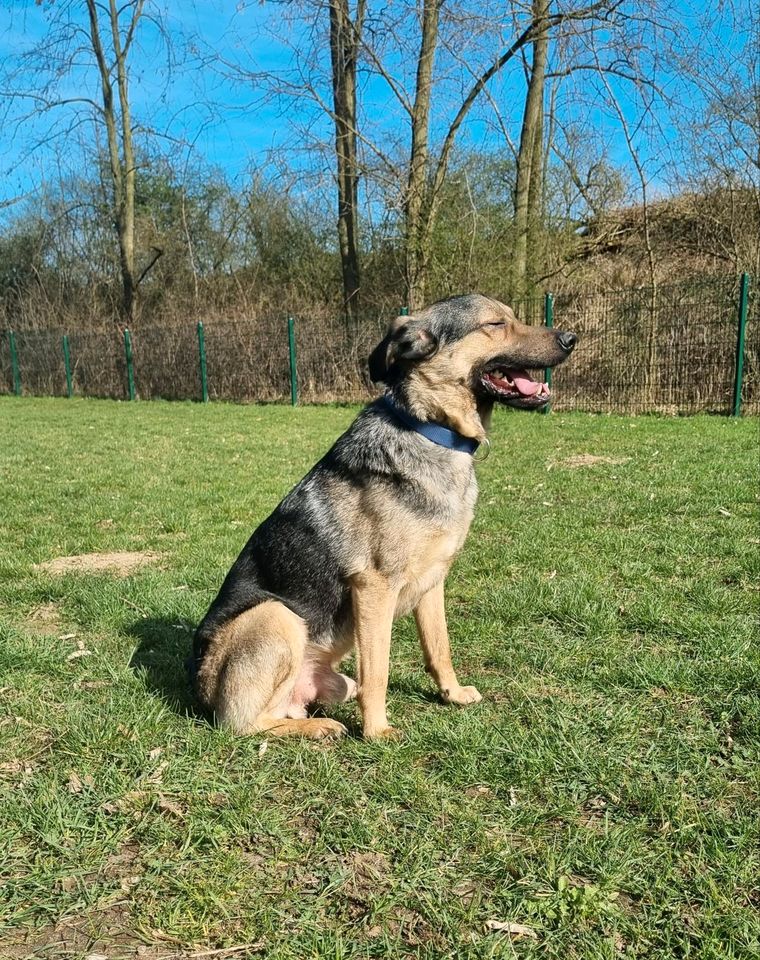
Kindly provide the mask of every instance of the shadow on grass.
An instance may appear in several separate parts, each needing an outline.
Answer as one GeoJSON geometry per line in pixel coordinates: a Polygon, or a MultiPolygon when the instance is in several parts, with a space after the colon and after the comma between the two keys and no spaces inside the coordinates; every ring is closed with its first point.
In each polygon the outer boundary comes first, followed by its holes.
{"type": "Polygon", "coordinates": [[[198,719],[206,719],[205,715],[196,702],[190,684],[186,664],[192,649],[192,634],[185,628],[165,619],[143,618],[129,625],[128,632],[138,640],[138,645],[129,663],[130,668],[143,678],[148,690],[162,699],[175,713],[198,719]]]}
{"type": "Polygon", "coordinates": [[[400,678],[394,678],[392,674],[388,686],[389,692],[399,693],[412,700],[419,702],[441,706],[443,702],[440,695],[433,687],[426,684],[424,680],[420,680],[413,676],[404,676],[400,678]]]}

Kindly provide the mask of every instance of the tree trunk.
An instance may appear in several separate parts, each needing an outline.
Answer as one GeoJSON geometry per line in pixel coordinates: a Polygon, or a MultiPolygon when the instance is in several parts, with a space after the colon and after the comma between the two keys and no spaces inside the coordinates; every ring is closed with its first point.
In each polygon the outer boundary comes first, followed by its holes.
{"type": "Polygon", "coordinates": [[[143,8],[143,0],[137,0],[124,43],[121,38],[118,17],[119,12],[114,0],[109,0],[108,10],[115,61],[111,67],[107,62],[101,39],[98,15],[99,4],[92,0],[86,0],[90,29],[90,39],[100,75],[103,106],[102,118],[106,127],[114,213],[114,225],[118,243],[122,289],[120,312],[122,323],[127,326],[134,321],[136,310],[136,297],[138,282],[135,265],[135,186],[136,170],[133,145],[128,87],[127,56],[143,8]],[[112,77],[114,66],[116,74],[121,120],[120,145],[112,77]]]}
{"type": "Polygon", "coordinates": [[[439,19],[442,0],[423,0],[422,27],[420,50],[418,59],[414,105],[412,111],[412,139],[405,208],[405,276],[407,305],[412,311],[422,306],[425,296],[427,266],[429,258],[430,218],[424,214],[428,190],[429,127],[432,85],[433,65],[438,36],[439,19]]]}
{"type": "Polygon", "coordinates": [[[350,18],[349,0],[330,0],[330,47],[332,70],[338,198],[338,235],[341,260],[345,319],[356,320],[359,308],[360,274],[358,232],[358,179],[356,133],[356,73],[358,50],[365,10],[366,0],[359,0],[354,23],[350,18]]]}
{"type": "MultiPolygon", "coordinates": [[[[511,293],[513,298],[523,298],[529,293],[529,237],[535,235],[540,213],[543,173],[543,103],[549,40],[548,25],[536,34],[532,42],[533,53],[517,160],[516,182],[514,208],[515,238],[511,293]]],[[[540,23],[548,18],[550,0],[533,0],[532,9],[533,23],[540,23]]]]}
{"type": "Polygon", "coordinates": [[[527,221],[527,268],[525,280],[526,295],[532,293],[535,278],[540,268],[539,257],[539,239],[543,217],[544,171],[544,105],[542,96],[539,101],[538,116],[534,132],[530,182],[528,192],[527,221]]]}
{"type": "MultiPolygon", "coordinates": [[[[123,189],[121,210],[118,211],[118,226],[123,292],[123,316],[126,323],[131,323],[135,319],[137,282],[135,267],[135,191],[136,169],[133,145],[126,61],[129,38],[122,47],[119,29],[118,14],[115,0],[108,0],[113,43],[116,60],[122,135],[123,173],[123,189]]],[[[133,34],[142,10],[142,0],[138,0],[129,29],[128,37],[133,34]]]]}

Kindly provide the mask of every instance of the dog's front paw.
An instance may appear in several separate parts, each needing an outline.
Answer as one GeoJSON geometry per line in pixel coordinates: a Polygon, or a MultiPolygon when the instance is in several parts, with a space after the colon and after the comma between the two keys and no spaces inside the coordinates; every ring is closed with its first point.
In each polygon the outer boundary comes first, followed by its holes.
{"type": "Polygon", "coordinates": [[[441,693],[444,702],[457,705],[465,705],[479,702],[482,700],[482,696],[474,686],[457,686],[459,687],[442,690],[441,693]]]}
{"type": "Polygon", "coordinates": [[[376,739],[397,740],[401,739],[401,734],[399,730],[391,726],[385,726],[385,727],[373,729],[364,728],[363,735],[365,739],[376,739]]]}

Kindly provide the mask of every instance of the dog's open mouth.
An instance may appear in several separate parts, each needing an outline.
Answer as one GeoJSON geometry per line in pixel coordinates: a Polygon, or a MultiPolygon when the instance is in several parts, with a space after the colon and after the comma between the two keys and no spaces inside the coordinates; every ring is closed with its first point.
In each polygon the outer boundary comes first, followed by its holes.
{"type": "Polygon", "coordinates": [[[510,405],[530,408],[543,406],[549,401],[551,394],[547,384],[533,379],[526,369],[502,367],[496,367],[480,374],[480,382],[488,394],[493,396],[500,401],[510,405]]]}

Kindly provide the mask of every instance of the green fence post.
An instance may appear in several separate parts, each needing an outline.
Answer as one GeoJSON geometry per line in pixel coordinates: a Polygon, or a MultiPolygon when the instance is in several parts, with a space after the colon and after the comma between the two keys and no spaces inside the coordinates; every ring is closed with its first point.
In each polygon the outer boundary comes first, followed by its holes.
{"type": "MultiPolygon", "coordinates": [[[[547,292],[544,297],[544,320],[545,326],[549,329],[553,329],[553,295],[547,292]]],[[[545,369],[545,381],[549,390],[551,387],[551,382],[552,372],[550,366],[545,369]]],[[[544,406],[542,413],[546,414],[550,413],[551,401],[544,406]]]]}
{"type": "Polygon", "coordinates": [[[206,359],[205,340],[203,323],[200,320],[197,324],[197,331],[199,351],[199,359],[202,394],[202,402],[206,403],[209,401],[207,377],[207,368],[206,359]]]}
{"type": "Polygon", "coordinates": [[[66,381],[68,399],[73,397],[73,388],[68,337],[65,333],[62,337],[62,342],[64,362],[66,381]]]}
{"type": "Polygon", "coordinates": [[[748,308],[749,274],[745,272],[741,275],[740,284],[738,312],[738,323],[736,353],[734,387],[734,395],[732,415],[739,416],[741,411],[741,400],[743,376],[745,333],[747,320],[748,308]]]}
{"type": "Polygon", "coordinates": [[[124,329],[124,335],[125,355],[126,359],[128,384],[128,397],[131,402],[135,399],[135,389],[133,365],[133,360],[131,336],[129,329],[124,329]]]}
{"type": "Polygon", "coordinates": [[[14,395],[21,396],[22,390],[19,364],[14,331],[9,331],[9,341],[11,362],[13,385],[14,395]]]}
{"type": "Polygon", "coordinates": [[[288,317],[288,324],[289,360],[290,376],[291,406],[297,406],[297,379],[296,356],[295,327],[295,322],[293,317],[288,317]]]}
{"type": "Polygon", "coordinates": [[[402,306],[400,309],[400,316],[408,316],[409,314],[409,308],[406,306],[402,306]]]}

